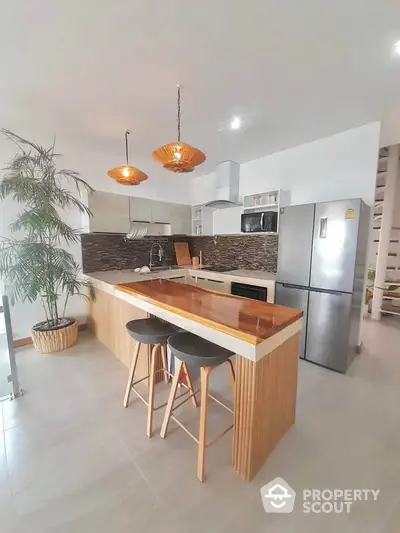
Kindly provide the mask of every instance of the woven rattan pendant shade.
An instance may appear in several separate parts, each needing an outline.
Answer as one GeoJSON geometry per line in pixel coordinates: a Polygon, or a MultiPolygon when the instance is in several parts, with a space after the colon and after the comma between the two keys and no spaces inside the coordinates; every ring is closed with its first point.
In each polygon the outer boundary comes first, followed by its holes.
{"type": "Polygon", "coordinates": [[[183,142],[177,142],[173,143],[170,143],[161,147],[153,152],[153,156],[155,160],[168,170],[175,172],[185,173],[193,171],[195,167],[199,165],[205,161],[206,157],[203,152],[183,142]]]}
{"type": "Polygon", "coordinates": [[[153,158],[166,169],[173,172],[182,173],[192,172],[195,167],[203,163],[206,158],[205,154],[196,148],[180,141],[180,88],[178,84],[178,103],[177,107],[178,131],[178,141],[164,145],[153,151],[153,158]]]}
{"type": "Polygon", "coordinates": [[[135,167],[128,165],[128,144],[127,137],[130,131],[126,129],[125,136],[126,161],[126,165],[119,166],[112,169],[107,172],[108,176],[112,178],[119,183],[125,185],[138,185],[149,177],[146,174],[135,167]]]}
{"type": "Polygon", "coordinates": [[[108,175],[119,183],[125,185],[138,185],[149,177],[147,175],[135,167],[125,165],[123,166],[115,167],[107,172],[108,175]]]}

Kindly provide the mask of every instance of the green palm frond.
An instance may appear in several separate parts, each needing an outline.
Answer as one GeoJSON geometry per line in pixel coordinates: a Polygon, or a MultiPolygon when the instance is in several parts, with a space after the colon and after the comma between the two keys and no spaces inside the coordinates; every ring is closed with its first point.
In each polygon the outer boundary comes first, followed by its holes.
{"type": "Polygon", "coordinates": [[[93,190],[75,171],[67,169],[57,170],[56,161],[61,155],[55,152],[54,143],[49,149],[27,140],[3,128],[0,132],[17,145],[19,152],[5,165],[3,178],[0,182],[0,200],[11,199],[25,206],[10,225],[11,238],[0,238],[0,276],[5,280],[11,299],[31,302],[41,299],[49,326],[57,326],[59,319],[58,303],[61,297],[65,295],[64,315],[69,297],[77,294],[90,299],[94,299],[94,290],[90,283],[81,279],[80,268],[71,254],[63,248],[77,242],[79,238],[79,230],[70,226],[62,220],[61,211],[67,208],[77,209],[81,213],[91,216],[90,210],[80,199],[82,189],[93,190]],[[77,198],[64,186],[72,183],[78,193],[77,198]]]}

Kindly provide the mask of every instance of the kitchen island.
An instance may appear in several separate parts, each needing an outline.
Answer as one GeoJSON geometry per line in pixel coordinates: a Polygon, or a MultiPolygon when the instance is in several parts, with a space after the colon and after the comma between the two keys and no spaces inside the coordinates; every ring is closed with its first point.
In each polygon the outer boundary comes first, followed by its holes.
{"type": "MultiPolygon", "coordinates": [[[[127,320],[135,318],[142,318],[150,314],[167,321],[236,353],[236,386],[234,407],[233,468],[247,480],[251,480],[274,448],[295,421],[299,343],[299,334],[302,322],[302,313],[297,310],[208,290],[163,279],[153,279],[116,285],[106,294],[96,288],[97,299],[91,306],[90,314],[94,331],[103,332],[106,327],[109,342],[126,343],[130,337],[123,331],[127,320]]],[[[127,357],[133,352],[126,344],[127,357]]],[[[147,357],[142,357],[142,363],[146,365],[147,357]]]]}

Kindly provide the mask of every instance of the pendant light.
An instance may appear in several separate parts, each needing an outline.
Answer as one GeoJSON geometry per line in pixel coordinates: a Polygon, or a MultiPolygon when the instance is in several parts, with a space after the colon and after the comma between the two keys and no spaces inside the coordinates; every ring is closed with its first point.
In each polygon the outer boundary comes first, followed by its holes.
{"type": "Polygon", "coordinates": [[[145,173],[134,167],[129,165],[128,148],[128,136],[131,132],[127,129],[125,132],[125,143],[126,161],[126,165],[116,167],[112,169],[107,172],[108,175],[119,183],[125,185],[138,185],[149,177],[145,173]]]}
{"type": "Polygon", "coordinates": [[[153,158],[166,169],[173,172],[182,173],[192,172],[195,167],[203,163],[206,158],[205,154],[199,150],[181,141],[180,122],[181,111],[180,102],[180,87],[178,84],[177,89],[177,142],[170,143],[162,146],[153,152],[153,158]]]}

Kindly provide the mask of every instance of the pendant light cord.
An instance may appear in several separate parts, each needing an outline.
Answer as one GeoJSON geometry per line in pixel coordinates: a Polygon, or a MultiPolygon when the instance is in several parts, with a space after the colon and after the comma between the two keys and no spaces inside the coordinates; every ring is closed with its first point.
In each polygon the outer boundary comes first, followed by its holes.
{"type": "Polygon", "coordinates": [[[177,85],[177,90],[178,88],[177,95],[177,120],[178,138],[178,142],[180,142],[181,134],[180,124],[181,114],[180,92],[180,85],[177,85]]]}
{"type": "Polygon", "coordinates": [[[129,166],[128,153],[128,135],[131,133],[130,130],[126,130],[125,133],[125,140],[126,158],[126,165],[129,166]]]}

